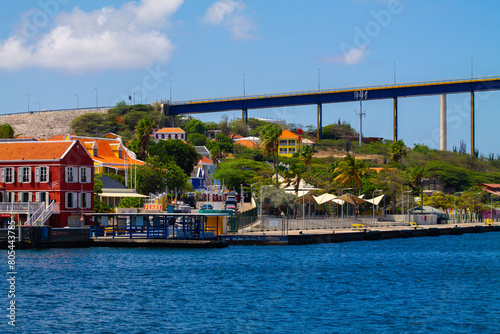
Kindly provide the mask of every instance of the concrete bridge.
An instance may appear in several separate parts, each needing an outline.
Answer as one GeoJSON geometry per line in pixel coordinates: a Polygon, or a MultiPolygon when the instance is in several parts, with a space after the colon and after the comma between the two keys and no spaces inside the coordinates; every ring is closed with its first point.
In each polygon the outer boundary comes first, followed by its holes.
{"type": "Polygon", "coordinates": [[[398,98],[431,95],[441,95],[441,141],[440,146],[441,150],[447,150],[446,103],[446,94],[471,93],[471,154],[474,154],[475,144],[475,123],[474,93],[480,91],[500,90],[500,77],[483,77],[477,78],[395,84],[378,86],[356,87],[322,90],[271,94],[247,96],[228,97],[199,100],[177,101],[162,101],[162,107],[165,115],[170,116],[185,114],[205,113],[238,110],[242,110],[242,120],[247,122],[249,109],[256,109],[308,105],[317,105],[317,138],[322,139],[322,105],[326,103],[335,103],[387,99],[393,99],[393,139],[398,141],[398,98]]]}

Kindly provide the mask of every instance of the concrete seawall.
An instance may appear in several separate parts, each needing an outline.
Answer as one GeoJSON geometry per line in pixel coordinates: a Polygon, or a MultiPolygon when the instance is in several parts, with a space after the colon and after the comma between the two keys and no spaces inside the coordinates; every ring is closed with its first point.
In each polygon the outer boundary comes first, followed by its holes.
{"type": "Polygon", "coordinates": [[[47,139],[55,135],[63,135],[71,133],[70,123],[76,118],[82,115],[90,113],[107,113],[108,109],[75,109],[73,110],[47,111],[43,112],[38,112],[18,114],[0,115],[0,124],[9,124],[14,128],[15,134],[24,137],[33,137],[37,139],[47,139]]]}

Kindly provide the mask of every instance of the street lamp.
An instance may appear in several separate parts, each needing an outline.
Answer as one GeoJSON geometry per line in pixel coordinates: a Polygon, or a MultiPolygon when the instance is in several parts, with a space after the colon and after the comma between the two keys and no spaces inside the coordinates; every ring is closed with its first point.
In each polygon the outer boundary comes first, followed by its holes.
{"type": "Polygon", "coordinates": [[[98,108],[98,90],[99,89],[95,88],[96,94],[96,108],[98,108]]]}
{"type": "MultiPolygon", "coordinates": [[[[476,218],[475,211],[475,195],[480,194],[479,191],[478,193],[474,193],[473,196],[473,209],[472,214],[474,214],[474,222],[476,218]]],[[[472,216],[471,219],[472,221],[472,216]]]]}
{"type": "MultiPolygon", "coordinates": [[[[410,204],[409,199],[411,191],[409,190],[404,192],[408,194],[407,198],[407,202],[408,218],[408,223],[410,220],[410,204]]],[[[403,214],[404,216],[404,211],[403,214]]]]}
{"type": "MultiPolygon", "coordinates": [[[[343,227],[344,223],[343,207],[343,203],[341,209],[341,227],[343,227]]],[[[343,188],[341,192],[341,197],[343,201],[343,199],[344,190],[352,190],[352,188],[343,188]]],[[[348,202],[346,201],[343,202],[347,202],[348,205],[348,202]]]]}
{"type": "Polygon", "coordinates": [[[462,192],[457,192],[459,193],[455,193],[454,196],[454,221],[456,225],[456,195],[458,194],[462,194],[462,192]]]}
{"type": "MultiPolygon", "coordinates": [[[[374,200],[376,191],[377,192],[382,192],[382,190],[375,190],[374,192],[373,190],[372,199],[373,203],[372,204],[372,218],[374,221],[374,209],[375,205],[374,200]]],[[[378,205],[377,206],[378,208],[378,205]]]]}

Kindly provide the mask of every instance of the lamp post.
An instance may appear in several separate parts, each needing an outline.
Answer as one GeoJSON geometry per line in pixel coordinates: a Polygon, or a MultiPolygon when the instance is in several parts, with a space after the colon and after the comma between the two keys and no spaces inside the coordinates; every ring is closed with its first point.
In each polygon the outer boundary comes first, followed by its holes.
{"type": "Polygon", "coordinates": [[[27,96],[28,108],[28,113],[30,110],[30,94],[24,94],[27,96]]]}
{"type": "MultiPolygon", "coordinates": [[[[478,193],[474,193],[473,196],[473,209],[472,214],[474,214],[474,221],[476,220],[475,217],[476,219],[475,210],[475,195],[480,194],[479,191],[478,193]]],[[[471,217],[471,222],[472,220],[472,215],[471,217]]]]}
{"type": "Polygon", "coordinates": [[[95,88],[96,94],[96,108],[98,108],[98,90],[99,89],[95,88]]]}
{"type": "MultiPolygon", "coordinates": [[[[345,227],[343,226],[344,224],[344,220],[343,209],[343,205],[342,203],[341,212],[341,227],[345,227]]],[[[345,190],[350,190],[353,188],[346,188],[342,189],[341,193],[341,197],[343,201],[348,203],[348,202],[343,200],[344,189],[345,190]]]]}
{"type": "MultiPolygon", "coordinates": [[[[408,223],[410,220],[410,206],[409,199],[411,191],[410,190],[403,192],[408,194],[407,197],[407,202],[408,218],[408,223]]],[[[403,213],[404,215],[404,212],[403,213]]]]}
{"type": "MultiPolygon", "coordinates": [[[[376,191],[377,192],[382,192],[382,190],[375,190],[374,192],[373,190],[372,199],[373,203],[372,204],[372,212],[373,210],[372,216],[373,221],[374,219],[374,209],[375,205],[374,200],[376,191]]],[[[377,206],[378,208],[378,205],[377,206]]]]}
{"type": "Polygon", "coordinates": [[[456,195],[458,194],[462,194],[462,192],[458,192],[454,194],[454,222],[456,225],[456,195]]]}

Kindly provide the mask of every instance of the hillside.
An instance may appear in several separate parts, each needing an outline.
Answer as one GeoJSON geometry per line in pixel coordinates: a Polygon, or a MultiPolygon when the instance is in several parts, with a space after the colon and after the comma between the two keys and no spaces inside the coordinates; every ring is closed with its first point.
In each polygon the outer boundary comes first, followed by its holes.
{"type": "Polygon", "coordinates": [[[56,135],[62,135],[70,133],[70,124],[72,120],[82,115],[90,113],[107,113],[108,109],[87,109],[85,110],[70,110],[56,111],[38,112],[9,115],[0,115],[0,124],[10,124],[15,130],[15,134],[24,137],[33,137],[37,139],[46,139],[56,135]]]}

